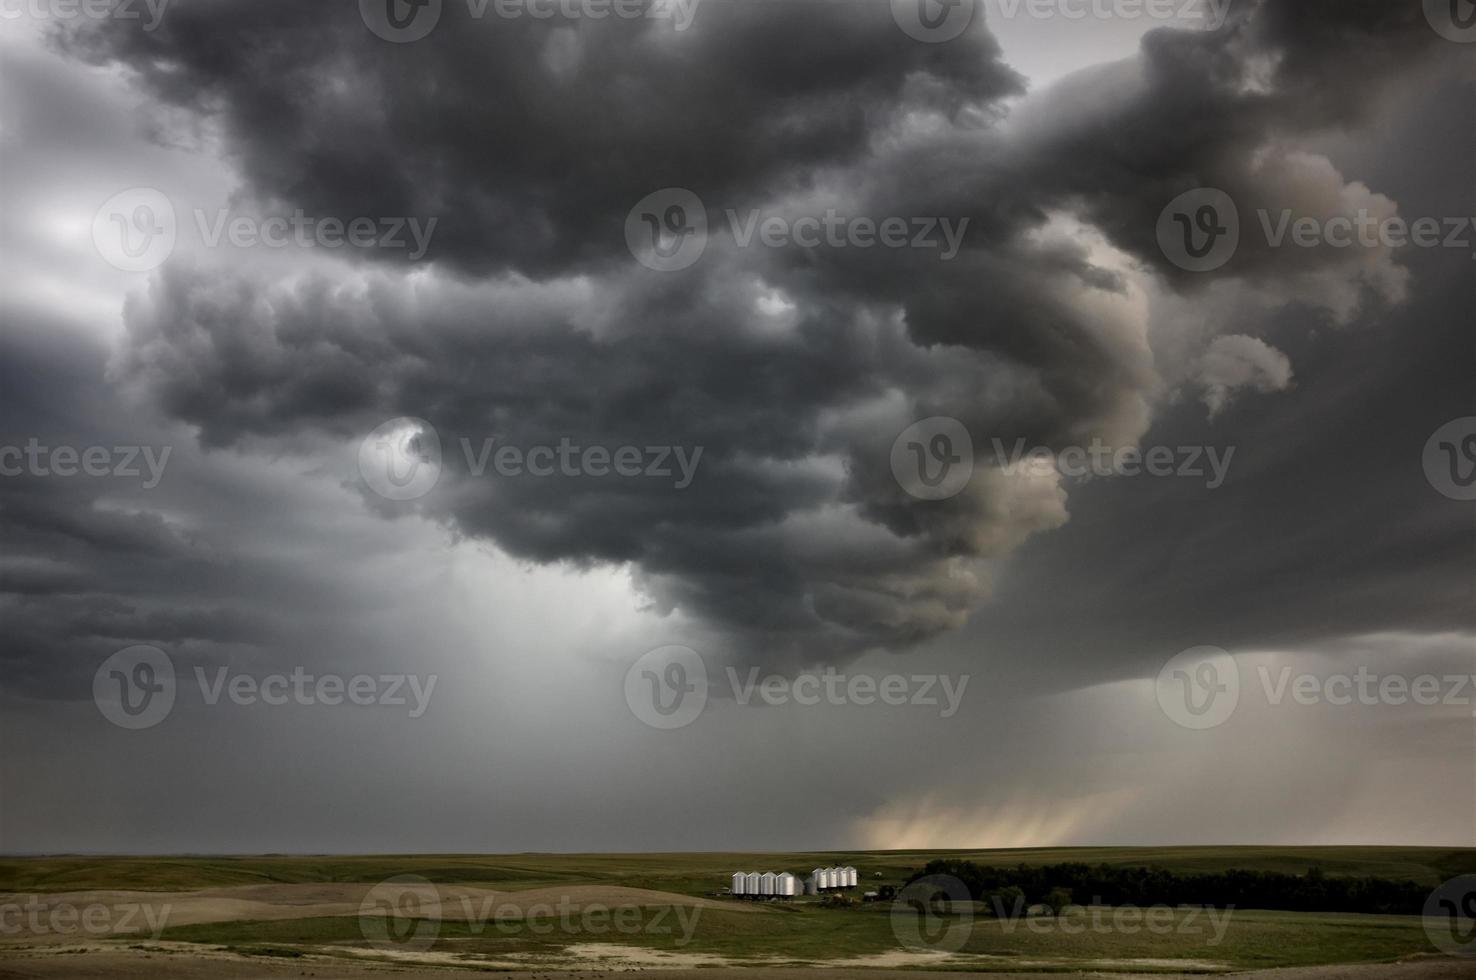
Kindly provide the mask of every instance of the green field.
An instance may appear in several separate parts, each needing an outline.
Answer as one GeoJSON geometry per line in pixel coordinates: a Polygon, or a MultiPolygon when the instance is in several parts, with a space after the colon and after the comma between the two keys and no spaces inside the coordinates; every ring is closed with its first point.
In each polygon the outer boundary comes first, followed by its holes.
{"type": "MultiPolygon", "coordinates": [[[[437,855],[360,857],[309,856],[114,858],[56,856],[0,859],[0,892],[39,893],[104,889],[183,891],[244,885],[378,882],[395,875],[416,874],[437,883],[516,891],[559,885],[620,885],[697,897],[715,897],[733,870],[790,870],[803,875],[812,867],[850,863],[861,870],[861,891],[884,884],[899,885],[936,856],[963,857],[985,865],[1052,864],[1066,861],[1198,871],[1249,869],[1301,873],[1315,864],[1331,876],[1370,876],[1409,880],[1431,887],[1456,875],[1476,872],[1476,850],[1359,847],[1349,848],[1200,847],[1196,848],[1059,848],[1026,850],[735,854],[437,855]]],[[[1151,925],[1135,911],[1073,909],[1062,920],[1043,914],[1002,922],[977,906],[964,914],[932,918],[929,946],[942,934],[958,955],[944,963],[920,957],[884,965],[921,969],[1053,972],[1074,969],[1132,972],[1201,972],[1358,962],[1385,962],[1436,953],[1418,917],[1237,910],[1229,912],[1162,908],[1151,925]]],[[[860,903],[835,908],[813,898],[743,910],[736,907],[680,909],[655,905],[640,912],[641,928],[538,930],[536,921],[483,915],[462,922],[449,915],[435,928],[433,951],[496,967],[500,957],[546,956],[553,965],[583,944],[609,944],[666,954],[713,956],[738,965],[772,966],[891,956],[905,950],[891,903],[860,903]]],[[[174,926],[156,938],[165,941],[206,944],[256,956],[349,955],[366,947],[362,921],[352,916],[174,926]]]]}
{"type": "MultiPolygon", "coordinates": [[[[1424,934],[1418,918],[1245,911],[1222,913],[1220,933],[1204,914],[1175,910],[1173,924],[1158,932],[1095,929],[1084,910],[1059,921],[1044,917],[1007,925],[987,917],[954,926],[963,960],[948,963],[948,970],[1058,970],[1072,965],[1141,970],[1145,960],[1187,961],[1190,970],[1248,969],[1360,962],[1386,962],[1435,951],[1424,934]]],[[[683,936],[670,918],[660,932],[575,937],[574,941],[613,942],[681,953],[712,954],[755,965],[797,964],[887,953],[901,948],[885,906],[841,910],[798,905],[757,914],[700,911],[690,936],[683,936]]],[[[162,939],[223,945],[247,952],[264,946],[274,950],[320,950],[325,946],[362,947],[363,935],[356,917],[192,926],[167,930],[162,939]]],[[[433,950],[477,958],[532,953],[555,953],[572,942],[569,936],[539,937],[515,922],[494,925],[442,922],[433,950]]]]}
{"type": "Polygon", "coordinates": [[[1456,875],[1476,872],[1476,849],[1379,847],[1246,847],[1108,848],[1049,848],[970,850],[643,854],[408,855],[394,856],[108,857],[61,856],[0,858],[0,891],[55,891],[93,889],[181,890],[266,883],[373,882],[398,874],[415,873],[434,882],[476,884],[515,889],[567,883],[600,883],[652,888],[692,895],[710,894],[726,883],[726,875],[736,870],[789,870],[802,875],[813,867],[843,864],[863,868],[863,888],[873,882],[899,884],[935,857],[957,857],[993,865],[1078,863],[1160,867],[1173,871],[1215,871],[1233,868],[1301,874],[1315,864],[1331,876],[1367,876],[1410,880],[1432,887],[1456,875]]]}

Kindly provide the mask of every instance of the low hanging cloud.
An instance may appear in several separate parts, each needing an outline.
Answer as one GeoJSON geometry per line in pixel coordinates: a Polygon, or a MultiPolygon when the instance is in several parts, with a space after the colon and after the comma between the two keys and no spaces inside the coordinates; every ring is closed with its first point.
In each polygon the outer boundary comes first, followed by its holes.
{"type": "MultiPolygon", "coordinates": [[[[988,564],[1068,520],[1066,493],[1054,477],[1018,477],[983,463],[965,491],[943,502],[912,498],[890,472],[892,440],[917,419],[950,415],[976,437],[1048,446],[1135,442],[1147,431],[1165,384],[1150,338],[1150,284],[1189,293],[1228,279],[1275,297],[1313,276],[1333,286],[1311,302],[1343,317],[1342,296],[1372,285],[1376,301],[1399,301],[1391,260],[1321,250],[1291,256],[1248,241],[1225,270],[1196,278],[1166,262],[1153,237],[1162,206],[1194,186],[1220,186],[1247,210],[1364,199],[1333,169],[1290,154],[1298,134],[1355,125],[1377,90],[1415,72],[1436,39],[1418,13],[1370,3],[1242,4],[1218,32],[1151,32],[1138,56],[1028,95],[981,20],[954,44],[920,44],[898,29],[884,3],[709,3],[680,35],[659,21],[456,20],[415,44],[388,45],[330,4],[221,2],[178,7],[153,33],[92,24],[61,39],[66,50],[100,64],[124,64],[155,97],[210,124],[240,174],[242,199],[324,215],[415,215],[440,219],[423,268],[389,252],[283,277],[204,263],[171,262],[131,304],[114,375],[212,446],[284,453],[309,429],[349,443],[397,416],[429,420],[445,450],[443,483],[411,508],[530,562],[628,566],[658,611],[680,610],[711,627],[729,654],[785,661],[843,658],[873,648],[902,649],[960,626],[989,590],[988,564]],[[479,478],[461,448],[491,438],[501,445],[679,446],[703,452],[693,480],[683,488],[611,477],[552,480],[479,478]],[[967,229],[956,258],[926,249],[747,247],[723,231],[725,213],[820,215],[944,217],[967,229]],[[633,204],[663,187],[686,187],[704,202],[715,229],[699,262],[678,273],[654,273],[631,259],[622,229],[633,204]],[[1297,160],[1301,182],[1289,192],[1283,161],[1297,160]],[[1062,233],[1063,214],[1087,231],[1062,233]]],[[[1257,339],[1239,335],[1210,341],[1200,374],[1212,412],[1242,389],[1277,390],[1291,380],[1287,359],[1257,339]]]]}
{"type": "Polygon", "coordinates": [[[1286,355],[1257,338],[1241,335],[1228,335],[1215,338],[1204,355],[1199,380],[1204,390],[1203,397],[1212,417],[1220,413],[1230,402],[1238,391],[1249,389],[1264,393],[1283,390],[1292,382],[1292,367],[1286,355]]]}

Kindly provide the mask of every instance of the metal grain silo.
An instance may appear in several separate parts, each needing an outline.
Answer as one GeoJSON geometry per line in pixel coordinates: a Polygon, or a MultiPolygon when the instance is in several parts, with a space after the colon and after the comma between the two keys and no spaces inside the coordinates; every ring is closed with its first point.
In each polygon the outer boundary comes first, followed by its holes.
{"type": "Polygon", "coordinates": [[[843,875],[843,887],[854,887],[858,885],[858,872],[856,868],[852,866],[847,866],[842,869],[843,875]]]}
{"type": "Polygon", "coordinates": [[[772,872],[765,872],[760,875],[760,895],[771,896],[776,895],[776,883],[777,875],[772,872]]]}
{"type": "Polygon", "coordinates": [[[745,888],[746,895],[759,895],[761,886],[759,873],[754,872],[746,873],[745,888]]]}
{"type": "Polygon", "coordinates": [[[824,882],[825,873],[824,869],[817,868],[813,869],[809,880],[813,887],[815,895],[825,887],[824,882]]]}
{"type": "Polygon", "coordinates": [[[792,873],[784,872],[776,876],[776,894],[783,897],[792,897],[799,894],[799,882],[792,873]]]}
{"type": "Polygon", "coordinates": [[[823,870],[823,888],[832,889],[838,887],[838,869],[831,867],[823,870]]]}
{"type": "Polygon", "coordinates": [[[731,874],[731,893],[734,895],[741,895],[746,894],[746,877],[744,873],[739,872],[731,874]]]}

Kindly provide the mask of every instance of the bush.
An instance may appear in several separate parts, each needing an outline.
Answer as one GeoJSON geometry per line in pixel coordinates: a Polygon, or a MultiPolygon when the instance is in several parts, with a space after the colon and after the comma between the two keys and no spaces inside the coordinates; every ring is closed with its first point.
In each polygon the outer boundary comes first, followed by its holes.
{"type": "Polygon", "coordinates": [[[930,863],[911,880],[931,875],[948,875],[961,881],[973,899],[985,902],[997,915],[1015,908],[1017,894],[1026,903],[1049,903],[1052,890],[1060,889],[1079,901],[1118,906],[1180,905],[1281,910],[1421,915],[1427,891],[1415,882],[1370,878],[1331,878],[1315,867],[1304,876],[1234,869],[1221,872],[1178,874],[1161,869],[1066,863],[1048,866],[991,867],[956,859],[939,859],[930,863]]]}

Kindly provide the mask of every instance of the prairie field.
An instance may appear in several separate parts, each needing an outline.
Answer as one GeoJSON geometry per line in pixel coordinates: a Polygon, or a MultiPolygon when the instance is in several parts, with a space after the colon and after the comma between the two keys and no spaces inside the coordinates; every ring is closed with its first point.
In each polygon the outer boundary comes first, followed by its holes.
{"type": "Polygon", "coordinates": [[[442,976],[468,971],[636,971],[850,969],[1018,974],[1084,971],[1123,975],[1192,975],[1309,969],[1397,968],[1411,976],[1441,976],[1472,963],[1440,955],[1418,916],[1195,908],[1074,906],[1055,916],[1040,907],[1002,918],[981,902],[959,903],[925,917],[895,901],[860,901],[863,892],[901,886],[931,860],[944,856],[997,866],[1084,863],[1202,873],[1235,869],[1303,873],[1314,865],[1330,878],[1374,876],[1429,886],[1476,869],[1476,850],[1354,847],[1311,848],[1195,847],[1191,848],[1060,848],[987,851],[907,852],[180,857],[13,857],[0,861],[0,906],[7,910],[0,938],[0,977],[126,975],[136,967],[145,975],[268,976],[362,970],[442,976]],[[813,866],[857,866],[862,884],[843,902],[807,896],[784,902],[747,902],[721,893],[733,870],[790,870],[802,876],[813,866]]]}

